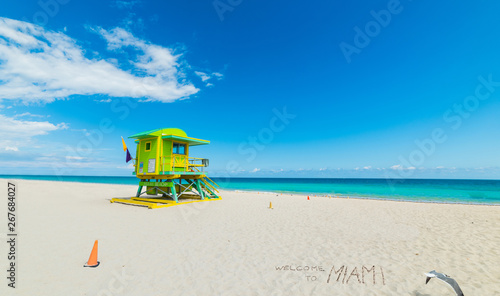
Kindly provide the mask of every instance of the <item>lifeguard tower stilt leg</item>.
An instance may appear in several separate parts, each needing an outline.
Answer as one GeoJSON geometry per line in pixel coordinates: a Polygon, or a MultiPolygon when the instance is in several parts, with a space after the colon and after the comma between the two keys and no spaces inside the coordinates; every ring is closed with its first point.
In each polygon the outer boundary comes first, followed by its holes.
{"type": "Polygon", "coordinates": [[[178,200],[178,197],[176,192],[175,183],[174,184],[173,180],[171,180],[172,185],[170,191],[171,189],[171,195],[173,199],[173,201],[174,199],[177,204],[178,200]]]}
{"type": "Polygon", "coordinates": [[[198,191],[200,195],[202,200],[206,199],[205,198],[203,190],[202,191],[199,179],[196,179],[195,182],[197,190],[198,191]]]}

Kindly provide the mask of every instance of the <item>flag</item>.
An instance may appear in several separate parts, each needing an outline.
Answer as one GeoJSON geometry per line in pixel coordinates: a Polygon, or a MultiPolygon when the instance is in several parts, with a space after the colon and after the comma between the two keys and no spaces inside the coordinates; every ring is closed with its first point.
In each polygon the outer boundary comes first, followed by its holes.
{"type": "Polygon", "coordinates": [[[127,149],[127,147],[123,138],[124,137],[121,137],[123,146],[123,151],[126,151],[127,149]]]}
{"type": "Polygon", "coordinates": [[[132,160],[131,154],[130,153],[128,149],[126,151],[126,160],[127,164],[130,160],[132,160]]]}
{"type": "Polygon", "coordinates": [[[131,159],[132,161],[132,158],[128,149],[126,149],[126,154],[127,152],[126,156],[126,160],[127,164],[131,159]]]}

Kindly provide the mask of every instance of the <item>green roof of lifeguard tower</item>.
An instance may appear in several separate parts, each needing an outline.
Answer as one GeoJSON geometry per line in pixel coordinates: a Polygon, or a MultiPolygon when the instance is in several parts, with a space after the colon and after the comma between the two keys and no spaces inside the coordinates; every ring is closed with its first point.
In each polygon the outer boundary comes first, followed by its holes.
{"type": "Polygon", "coordinates": [[[178,140],[183,142],[187,142],[188,144],[192,146],[209,144],[210,141],[199,139],[188,137],[186,133],[182,130],[177,128],[164,128],[162,129],[157,129],[139,133],[128,137],[130,138],[137,139],[144,139],[146,138],[162,136],[162,139],[169,139],[178,140]]]}

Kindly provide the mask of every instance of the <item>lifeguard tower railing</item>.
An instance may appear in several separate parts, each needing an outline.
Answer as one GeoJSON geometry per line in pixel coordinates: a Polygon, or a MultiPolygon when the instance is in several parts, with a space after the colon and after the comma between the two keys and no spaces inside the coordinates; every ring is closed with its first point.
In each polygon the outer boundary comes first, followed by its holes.
{"type": "Polygon", "coordinates": [[[168,171],[171,167],[173,171],[174,170],[182,169],[186,172],[196,172],[194,171],[202,172],[204,171],[204,167],[207,167],[209,163],[209,160],[204,158],[187,157],[183,155],[173,155],[172,157],[166,156],[161,157],[160,170],[162,172],[168,171]],[[197,168],[201,168],[201,171],[199,169],[197,168]]]}
{"type": "MultiPolygon", "coordinates": [[[[160,163],[160,173],[163,173],[167,171],[172,171],[176,169],[183,168],[185,172],[197,172],[204,173],[204,168],[209,166],[209,159],[203,158],[187,157],[183,155],[173,155],[172,157],[168,156],[164,156],[160,157],[161,162],[160,163]]],[[[134,173],[136,170],[137,164],[137,160],[138,159],[134,158],[134,173]]],[[[179,170],[175,172],[180,172],[179,170]]]]}

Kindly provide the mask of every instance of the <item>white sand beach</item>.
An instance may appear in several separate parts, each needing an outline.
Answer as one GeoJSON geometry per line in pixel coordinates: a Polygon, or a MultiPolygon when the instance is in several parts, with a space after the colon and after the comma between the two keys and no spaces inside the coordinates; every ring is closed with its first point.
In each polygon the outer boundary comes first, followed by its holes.
{"type": "MultiPolygon", "coordinates": [[[[433,270],[445,273],[457,280],[465,295],[500,295],[500,206],[488,206],[418,203],[338,198],[279,195],[269,193],[221,192],[222,199],[151,210],[146,208],[108,202],[112,197],[130,197],[136,193],[136,186],[18,180],[18,269],[16,289],[7,288],[5,276],[7,243],[0,245],[0,262],[3,271],[0,295],[420,295],[455,295],[451,288],[435,278],[426,285],[424,273],[433,270]],[[98,268],[84,268],[95,240],[99,240],[98,268]],[[274,209],[268,209],[271,201],[274,209]]],[[[6,241],[6,201],[1,201],[0,214],[2,241],[6,241]]],[[[8,180],[2,179],[4,189],[8,180]]]]}

